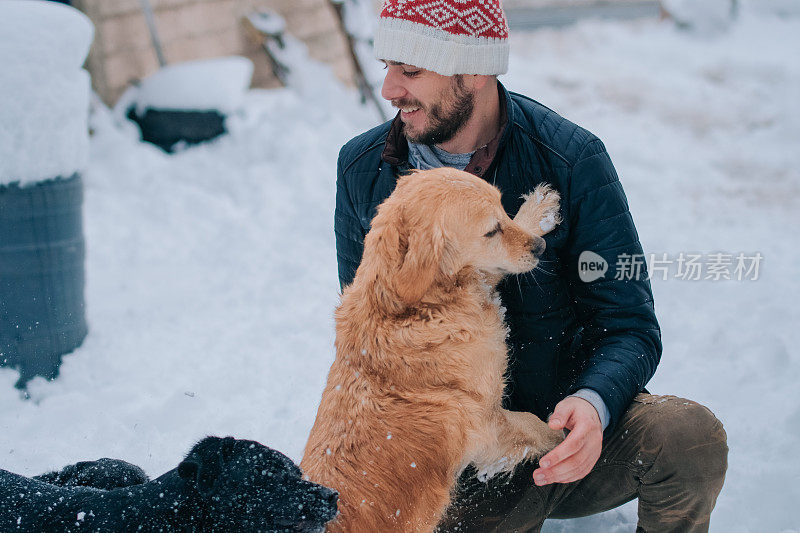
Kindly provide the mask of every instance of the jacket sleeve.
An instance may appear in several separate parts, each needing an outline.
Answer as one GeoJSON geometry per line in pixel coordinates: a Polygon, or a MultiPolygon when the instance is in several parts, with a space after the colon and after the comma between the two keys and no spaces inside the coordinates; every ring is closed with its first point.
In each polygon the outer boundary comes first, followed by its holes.
{"type": "Polygon", "coordinates": [[[364,233],[345,182],[343,171],[342,156],[340,152],[337,168],[337,180],[336,201],[334,219],[334,229],[336,244],[338,271],[340,286],[342,290],[353,281],[357,267],[360,263],[363,250],[364,233]]]}
{"type": "Polygon", "coordinates": [[[585,388],[596,391],[608,407],[611,417],[606,434],[612,430],[637,393],[641,392],[654,373],[662,352],[661,338],[643,253],[623,189],[612,163],[601,140],[594,138],[584,148],[572,170],[571,191],[567,214],[571,228],[566,250],[569,283],[579,321],[582,326],[582,349],[589,359],[569,393],[585,388]],[[579,277],[579,259],[583,251],[590,251],[602,257],[608,264],[608,270],[597,280],[586,282],[579,277]],[[640,264],[638,275],[634,268],[618,268],[627,264],[640,264]]]}

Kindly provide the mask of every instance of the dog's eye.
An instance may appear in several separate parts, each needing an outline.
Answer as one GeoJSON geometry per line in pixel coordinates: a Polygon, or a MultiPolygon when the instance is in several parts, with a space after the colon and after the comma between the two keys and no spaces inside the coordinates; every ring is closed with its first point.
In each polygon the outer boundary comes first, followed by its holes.
{"type": "Polygon", "coordinates": [[[502,232],[501,224],[498,222],[497,226],[495,228],[484,235],[485,237],[490,238],[497,234],[502,232]]]}

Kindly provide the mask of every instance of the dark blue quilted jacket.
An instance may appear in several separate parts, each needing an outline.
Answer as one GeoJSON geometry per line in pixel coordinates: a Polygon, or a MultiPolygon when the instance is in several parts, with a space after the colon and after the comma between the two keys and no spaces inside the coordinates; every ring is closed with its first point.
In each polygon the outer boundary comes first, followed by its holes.
{"type": "MultiPolygon", "coordinates": [[[[543,182],[553,185],[561,194],[563,222],[545,238],[547,246],[539,268],[532,273],[505,278],[499,288],[511,332],[509,337],[510,369],[506,408],[529,411],[545,419],[561,399],[581,388],[591,388],[600,394],[612,415],[606,434],[611,431],[632,400],[654,374],[662,349],[650,285],[644,269],[638,279],[617,279],[618,257],[643,253],[622,186],[604,146],[598,138],[544,106],[519,94],[509,93],[502,87],[508,120],[497,154],[484,177],[501,189],[504,208],[513,218],[522,203],[521,195],[543,182]],[[578,256],[587,249],[603,257],[610,266],[604,276],[590,283],[579,279],[578,256]]],[[[364,238],[378,205],[393,191],[398,174],[407,169],[407,163],[389,164],[381,157],[392,122],[387,122],[351,140],[341,150],[338,163],[335,229],[339,276],[342,287],[351,283],[361,258],[364,238]]]]}

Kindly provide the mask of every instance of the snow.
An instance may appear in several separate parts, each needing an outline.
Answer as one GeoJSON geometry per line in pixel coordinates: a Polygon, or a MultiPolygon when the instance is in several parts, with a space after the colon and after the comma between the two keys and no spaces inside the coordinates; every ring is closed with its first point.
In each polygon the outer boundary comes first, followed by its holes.
{"type": "Polygon", "coordinates": [[[555,226],[556,215],[554,213],[550,213],[541,220],[539,224],[541,230],[544,234],[550,232],[555,226]]]}
{"type": "Polygon", "coordinates": [[[661,5],[675,20],[681,26],[705,33],[724,30],[729,27],[735,13],[735,0],[662,0],[661,5]]]}
{"type": "Polygon", "coordinates": [[[162,110],[217,110],[225,114],[233,112],[240,107],[251,80],[254,65],[248,58],[237,56],[225,57],[185,62],[168,65],[143,80],[133,96],[139,115],[143,115],[147,107],[162,110]]]}
{"type": "Polygon", "coordinates": [[[48,71],[71,75],[83,65],[93,39],[94,29],[90,20],[81,12],[63,4],[46,1],[30,0],[4,0],[0,5],[0,35],[4,36],[0,44],[0,61],[4,66],[24,60],[32,63],[48,71]]]}
{"type": "Polygon", "coordinates": [[[87,166],[89,147],[87,120],[90,90],[90,80],[87,72],[81,69],[93,37],[93,26],[87,17],[75,9],[57,3],[28,0],[7,0],[0,3],[0,79],[2,94],[0,101],[0,185],[17,182],[23,185],[40,180],[71,175],[87,166]]]}
{"type": "Polygon", "coordinates": [[[374,31],[377,26],[378,19],[375,15],[371,0],[337,0],[336,3],[343,4],[343,10],[344,24],[349,34],[359,41],[371,41],[374,31]]]}
{"type": "MultiPolygon", "coordinates": [[[[0,368],[0,467],[30,476],[81,460],[115,456],[141,466],[153,477],[175,466],[193,443],[208,433],[254,439],[300,459],[333,356],[333,312],[339,290],[332,228],[336,155],[344,141],[375,124],[374,110],[358,105],[358,95],[339,86],[329,71],[309,63],[296,74],[303,88],[246,92],[226,137],[170,156],[138,140],[135,127],[119,124],[119,114],[95,105],[89,166],[86,172],[87,310],[91,331],[82,348],[66,358],[57,381],[33,380],[27,401],[13,387],[17,372],[0,368]]],[[[586,22],[573,27],[512,36],[511,74],[503,78],[508,87],[543,102],[602,137],[621,176],[646,254],[760,252],[764,257],[758,281],[691,281],[654,279],[653,287],[666,350],[658,371],[648,387],[652,392],[684,396],[704,403],[724,422],[730,443],[729,470],[710,528],[725,533],[799,531],[800,463],[795,456],[800,446],[800,343],[797,268],[800,251],[790,233],[800,222],[800,178],[793,155],[800,132],[800,113],[796,99],[800,68],[794,54],[800,39],[800,18],[780,8],[766,10],[762,4],[745,4],[727,31],[706,34],[681,31],[670,22],[586,22]]],[[[632,503],[598,516],[545,523],[546,532],[633,532],[637,507],[632,503]]]]}
{"type": "Polygon", "coordinates": [[[270,35],[278,35],[286,31],[286,22],[281,16],[271,11],[259,11],[248,16],[248,19],[253,25],[257,29],[261,32],[270,35]]]}

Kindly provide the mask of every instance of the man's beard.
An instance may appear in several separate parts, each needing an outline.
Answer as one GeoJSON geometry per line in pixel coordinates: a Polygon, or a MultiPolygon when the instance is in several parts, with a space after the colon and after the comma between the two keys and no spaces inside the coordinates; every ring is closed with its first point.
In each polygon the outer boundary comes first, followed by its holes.
{"type": "MultiPolygon", "coordinates": [[[[426,111],[428,122],[427,129],[418,133],[413,133],[406,127],[404,133],[409,141],[413,143],[431,145],[444,143],[452,139],[461,129],[471,117],[474,110],[474,94],[465,90],[462,76],[455,76],[453,80],[453,92],[430,106],[426,111]]],[[[424,108],[419,101],[403,101],[392,103],[397,107],[409,107],[414,106],[424,108]]]]}

